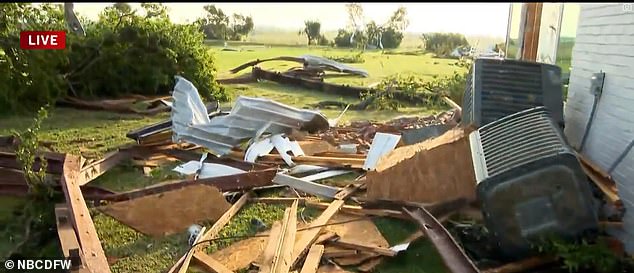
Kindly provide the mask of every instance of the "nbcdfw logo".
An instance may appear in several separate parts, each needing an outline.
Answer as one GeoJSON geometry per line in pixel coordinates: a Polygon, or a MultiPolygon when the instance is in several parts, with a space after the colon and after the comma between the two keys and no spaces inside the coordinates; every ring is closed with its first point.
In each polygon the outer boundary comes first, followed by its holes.
{"type": "Polygon", "coordinates": [[[16,259],[12,260],[5,260],[4,265],[5,269],[9,272],[16,270],[20,271],[25,270],[70,270],[72,265],[71,260],[69,259],[16,259]]]}
{"type": "Polygon", "coordinates": [[[65,49],[66,45],[66,35],[65,31],[22,31],[20,34],[20,45],[21,49],[30,50],[56,50],[65,49]]]}

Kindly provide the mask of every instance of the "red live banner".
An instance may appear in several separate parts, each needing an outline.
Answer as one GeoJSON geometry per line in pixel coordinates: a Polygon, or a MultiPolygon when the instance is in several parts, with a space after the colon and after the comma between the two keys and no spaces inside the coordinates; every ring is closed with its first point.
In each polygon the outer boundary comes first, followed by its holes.
{"type": "Polygon", "coordinates": [[[20,34],[20,45],[22,49],[29,50],[56,50],[65,49],[66,45],[66,35],[65,31],[22,31],[20,34]]]}

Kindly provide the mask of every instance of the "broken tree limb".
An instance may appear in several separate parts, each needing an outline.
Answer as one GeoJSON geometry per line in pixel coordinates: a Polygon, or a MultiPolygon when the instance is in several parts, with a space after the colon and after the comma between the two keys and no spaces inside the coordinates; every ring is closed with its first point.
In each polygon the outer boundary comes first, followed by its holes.
{"type": "Polygon", "coordinates": [[[300,273],[316,273],[322,256],[324,252],[324,246],[322,245],[313,245],[310,249],[305,260],[304,265],[303,265],[300,273]]]}
{"type": "Polygon", "coordinates": [[[79,157],[71,155],[66,155],[63,161],[63,174],[61,179],[61,183],[65,196],[67,204],[71,212],[71,218],[76,232],[78,236],[78,240],[85,258],[86,265],[90,271],[97,273],[111,273],[110,268],[96,231],[95,227],[83,197],[77,180],[79,175],[80,167],[80,161],[79,157]]]}
{"type": "Polygon", "coordinates": [[[441,98],[450,106],[455,109],[456,109],[461,112],[462,110],[461,106],[457,103],[452,100],[451,98],[445,96],[441,98]]]}
{"type": "Polygon", "coordinates": [[[130,105],[138,100],[113,100],[91,101],[87,101],[72,97],[66,97],[66,98],[58,100],[56,104],[60,106],[65,106],[72,107],[77,109],[92,110],[105,111],[117,113],[128,114],[155,115],[159,113],[169,111],[171,107],[163,105],[159,105],[155,107],[144,110],[138,110],[130,105]]]}
{"type": "Polygon", "coordinates": [[[291,267],[295,267],[298,263],[300,259],[317,238],[324,226],[337,211],[343,206],[344,202],[343,200],[334,200],[329,206],[320,216],[309,224],[308,230],[304,232],[296,243],[294,248],[292,257],[291,262],[291,267]]]}

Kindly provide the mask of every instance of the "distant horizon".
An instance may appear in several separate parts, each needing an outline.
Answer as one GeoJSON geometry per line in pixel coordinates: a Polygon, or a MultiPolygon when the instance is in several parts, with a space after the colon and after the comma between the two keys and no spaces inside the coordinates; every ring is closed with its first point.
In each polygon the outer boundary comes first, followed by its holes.
{"type": "MultiPolygon", "coordinates": [[[[361,3],[364,10],[364,24],[373,20],[380,24],[384,23],[399,6],[407,8],[410,25],[403,32],[415,34],[434,32],[451,32],[464,34],[465,36],[506,37],[509,7],[510,3],[361,3]]],[[[225,3],[162,3],[168,8],[170,19],[176,23],[189,23],[206,15],[203,6],[211,4],[221,9],[227,14],[236,13],[254,17],[255,29],[271,29],[297,31],[302,28],[304,20],[319,20],[322,24],[322,32],[336,31],[347,26],[348,16],[344,3],[225,3]]],[[[95,20],[103,9],[115,3],[75,3],[75,11],[80,15],[95,20]]],[[[129,3],[135,9],[140,9],[140,3],[129,3]]]]}

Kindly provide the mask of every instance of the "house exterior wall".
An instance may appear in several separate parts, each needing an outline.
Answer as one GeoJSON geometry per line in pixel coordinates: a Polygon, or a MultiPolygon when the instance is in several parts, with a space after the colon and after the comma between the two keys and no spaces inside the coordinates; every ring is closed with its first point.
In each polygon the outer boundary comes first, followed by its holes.
{"type": "MultiPolygon", "coordinates": [[[[591,113],[594,97],[590,90],[592,74],[603,71],[605,75],[602,94],[598,102],[592,123],[582,154],[604,170],[609,170],[634,139],[634,11],[630,11],[621,4],[581,4],[576,39],[572,55],[572,69],[570,77],[568,96],[564,110],[566,123],[565,133],[572,147],[579,148],[591,113]]],[[[628,234],[625,239],[628,252],[634,252],[634,148],[623,159],[611,173],[617,184],[618,191],[627,211],[624,221],[628,234]]]]}

